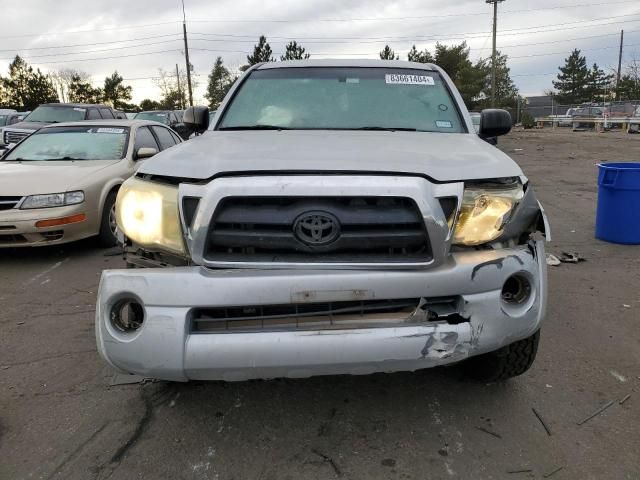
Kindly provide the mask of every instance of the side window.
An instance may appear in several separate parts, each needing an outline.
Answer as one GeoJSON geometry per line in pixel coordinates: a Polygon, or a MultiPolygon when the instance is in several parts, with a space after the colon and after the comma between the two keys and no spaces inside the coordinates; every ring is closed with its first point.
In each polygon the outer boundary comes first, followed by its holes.
{"type": "Polygon", "coordinates": [[[174,139],[176,144],[181,143],[182,141],[182,140],[175,132],[171,131],[170,132],[171,134],[174,139]]]}
{"type": "Polygon", "coordinates": [[[174,113],[169,113],[169,124],[171,125],[175,125],[173,124],[177,123],[177,119],[174,113]]]}
{"type": "Polygon", "coordinates": [[[174,146],[176,142],[171,133],[168,129],[160,127],[154,126],[153,125],[152,129],[159,141],[162,150],[174,146]]]}
{"type": "Polygon", "coordinates": [[[153,148],[159,151],[158,145],[153,135],[150,130],[146,127],[139,127],[136,133],[136,137],[134,147],[134,154],[141,148],[153,148]]]}
{"type": "Polygon", "coordinates": [[[110,109],[106,108],[100,108],[100,112],[102,116],[102,118],[107,119],[113,119],[114,117],[110,109]]]}
{"type": "Polygon", "coordinates": [[[99,113],[98,109],[94,108],[89,108],[87,114],[87,120],[100,119],[102,118],[99,113]]]}

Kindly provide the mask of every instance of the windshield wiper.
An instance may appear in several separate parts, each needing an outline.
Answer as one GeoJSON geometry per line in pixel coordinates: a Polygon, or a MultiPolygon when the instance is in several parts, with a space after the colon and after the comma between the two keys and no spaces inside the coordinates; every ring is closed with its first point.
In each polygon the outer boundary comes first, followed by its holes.
{"type": "Polygon", "coordinates": [[[257,125],[239,126],[220,127],[219,130],[225,130],[229,131],[238,130],[290,130],[290,128],[281,126],[262,124],[255,124],[257,125]]]}
{"type": "Polygon", "coordinates": [[[371,126],[362,126],[364,127],[350,128],[347,130],[363,130],[384,131],[417,131],[417,129],[415,128],[397,127],[391,127],[371,126]]]}
{"type": "Polygon", "coordinates": [[[68,156],[63,156],[65,157],[51,158],[45,159],[48,161],[71,160],[85,160],[81,158],[77,158],[68,156]]]}

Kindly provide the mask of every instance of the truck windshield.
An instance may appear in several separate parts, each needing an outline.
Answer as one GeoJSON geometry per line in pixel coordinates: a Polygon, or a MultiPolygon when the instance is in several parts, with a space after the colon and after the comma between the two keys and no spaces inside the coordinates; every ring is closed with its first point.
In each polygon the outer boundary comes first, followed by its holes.
{"type": "Polygon", "coordinates": [[[19,144],[3,159],[7,161],[42,161],[65,160],[112,160],[124,158],[129,129],[124,127],[104,127],[91,125],[84,127],[64,127],[46,128],[34,133],[19,144]]]}
{"type": "Polygon", "coordinates": [[[296,67],[254,70],[243,83],[227,108],[218,129],[231,130],[278,128],[285,129],[375,130],[401,130],[454,133],[466,132],[454,100],[438,72],[426,70],[387,68],[296,67]]]}
{"type": "Polygon", "coordinates": [[[134,118],[140,120],[156,121],[164,124],[168,124],[168,114],[165,112],[141,112],[136,114],[134,118]]]}
{"type": "Polygon", "coordinates": [[[86,108],[77,107],[68,107],[46,106],[39,106],[30,114],[25,119],[24,121],[50,123],[57,123],[75,121],[81,121],[85,119],[86,108]]]}

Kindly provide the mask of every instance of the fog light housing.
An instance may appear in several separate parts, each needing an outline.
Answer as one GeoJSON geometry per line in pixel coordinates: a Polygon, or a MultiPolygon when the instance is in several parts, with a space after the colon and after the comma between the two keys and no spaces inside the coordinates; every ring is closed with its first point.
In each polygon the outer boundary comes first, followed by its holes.
{"type": "Polygon", "coordinates": [[[136,331],[141,328],[144,322],[144,307],[136,300],[127,298],[118,301],[111,307],[110,316],[110,320],[113,327],[118,331],[124,333],[131,333],[136,331]]]}
{"type": "Polygon", "coordinates": [[[533,290],[532,285],[528,277],[522,274],[513,274],[504,283],[501,294],[502,300],[505,304],[513,306],[519,306],[525,304],[531,297],[533,290]]]}

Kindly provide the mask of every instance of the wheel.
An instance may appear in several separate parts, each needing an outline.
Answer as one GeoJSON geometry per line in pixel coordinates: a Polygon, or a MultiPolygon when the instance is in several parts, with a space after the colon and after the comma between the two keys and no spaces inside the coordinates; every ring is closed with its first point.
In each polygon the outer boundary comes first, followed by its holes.
{"type": "Polygon", "coordinates": [[[529,337],[506,346],[496,351],[470,358],[464,364],[465,371],[467,375],[475,379],[487,382],[502,381],[512,377],[518,376],[526,372],[532,365],[536,357],[540,335],[539,329],[536,333],[529,337]]]}
{"type": "Polygon", "coordinates": [[[115,210],[116,196],[116,192],[110,192],[107,197],[103,208],[98,240],[103,247],[112,247],[118,244],[117,233],[117,227],[115,210]]]}

